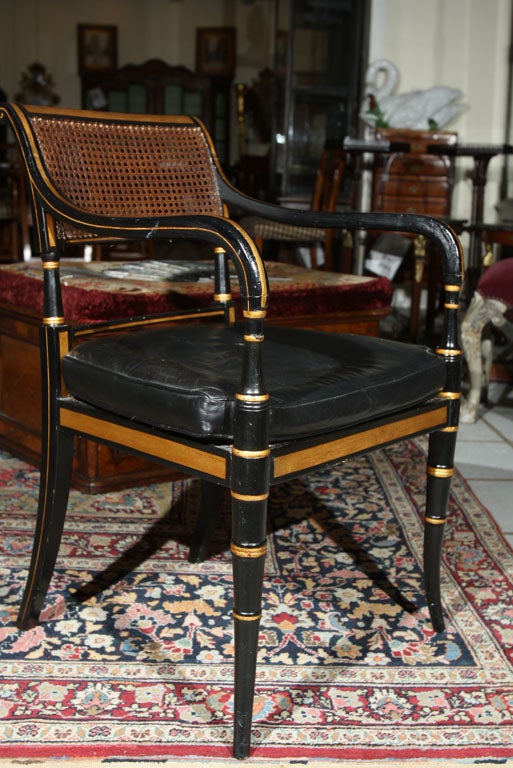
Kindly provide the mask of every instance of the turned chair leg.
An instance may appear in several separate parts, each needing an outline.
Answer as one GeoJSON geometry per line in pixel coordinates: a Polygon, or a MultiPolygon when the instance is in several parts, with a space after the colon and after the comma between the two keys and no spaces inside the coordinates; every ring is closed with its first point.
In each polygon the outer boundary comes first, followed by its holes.
{"type": "Polygon", "coordinates": [[[233,564],[234,588],[234,629],[235,651],[234,706],[234,758],[241,759],[248,757],[250,751],[252,719],[260,622],[262,606],[262,596],[266,548],[267,494],[251,496],[235,494],[232,490],[232,541],[231,548],[233,564]]]}
{"type": "Polygon", "coordinates": [[[442,608],[440,579],[443,535],[448,509],[449,496],[452,476],[454,471],[454,458],[457,430],[453,427],[449,427],[444,430],[432,433],[429,438],[429,442],[424,539],[424,574],[426,598],[431,620],[435,632],[443,632],[445,625],[442,608]]]}
{"type": "Polygon", "coordinates": [[[31,563],[17,622],[19,629],[27,629],[36,625],[46,596],[58,554],[67,508],[71,479],[74,439],[71,433],[55,428],[42,455],[39,497],[36,526],[31,563]]]}

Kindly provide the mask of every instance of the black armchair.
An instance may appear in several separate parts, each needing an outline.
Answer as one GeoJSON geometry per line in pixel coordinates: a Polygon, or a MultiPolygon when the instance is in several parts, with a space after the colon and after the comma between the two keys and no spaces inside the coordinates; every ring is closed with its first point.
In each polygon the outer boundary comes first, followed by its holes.
{"type": "Polygon", "coordinates": [[[458,419],[461,357],[457,335],[458,294],[462,278],[460,244],[451,229],[437,220],[413,215],[299,212],[253,200],[230,186],[220,169],[211,140],[199,120],[183,116],[132,116],[10,104],[0,107],[0,119],[10,124],[23,156],[37,244],[44,268],[45,287],[41,340],[44,445],[37,524],[31,566],[18,619],[21,629],[37,623],[54,567],[65,519],[75,434],[84,435],[166,463],[231,493],[234,585],[235,673],[234,756],[248,756],[266,547],[266,510],[270,485],[412,435],[430,432],[425,531],[425,576],[427,600],[435,630],[443,630],[439,570],[458,419]],[[437,352],[415,346],[371,338],[263,326],[269,297],[265,266],[251,238],[227,213],[230,204],[251,214],[294,225],[325,228],[406,231],[424,235],[441,247],[443,258],[445,323],[437,352]],[[122,241],[188,239],[211,243],[217,266],[216,290],[209,308],[79,327],[65,322],[59,286],[59,255],[65,243],[122,241]],[[241,291],[240,324],[230,290],[227,259],[233,260],[241,291]]]}

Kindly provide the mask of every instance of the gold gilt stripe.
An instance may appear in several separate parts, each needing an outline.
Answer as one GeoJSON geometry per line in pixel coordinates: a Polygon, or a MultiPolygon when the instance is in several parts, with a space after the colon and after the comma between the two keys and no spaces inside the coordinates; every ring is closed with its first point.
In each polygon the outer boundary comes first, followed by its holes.
{"type": "Polygon", "coordinates": [[[446,399],[453,400],[461,399],[461,392],[456,392],[442,391],[438,393],[438,397],[446,399]]]}
{"type": "Polygon", "coordinates": [[[244,450],[232,447],[232,454],[239,457],[243,458],[252,459],[257,459],[264,458],[270,455],[271,452],[269,448],[262,450],[244,450]]]}
{"type": "Polygon", "coordinates": [[[237,613],[234,610],[233,615],[234,619],[235,619],[239,621],[258,621],[260,620],[262,615],[260,611],[258,614],[250,615],[244,615],[237,613]]]}
{"type": "Polygon", "coordinates": [[[42,321],[43,325],[60,325],[65,323],[65,319],[61,316],[56,316],[58,317],[44,317],[42,321]]]}
{"type": "Polygon", "coordinates": [[[232,554],[238,557],[245,558],[259,558],[265,556],[267,552],[267,544],[257,547],[241,547],[233,543],[230,546],[230,550],[232,554]]]}
{"type": "Polygon", "coordinates": [[[274,460],[274,477],[278,478],[293,472],[303,471],[330,461],[340,459],[355,453],[360,453],[367,449],[382,445],[389,441],[400,439],[421,431],[432,431],[437,428],[442,428],[447,422],[447,412],[448,404],[440,402],[440,407],[433,411],[406,418],[390,424],[376,427],[354,434],[308,448],[276,456],[274,460]]]}
{"type": "Polygon", "coordinates": [[[108,422],[92,416],[81,414],[63,407],[60,412],[60,422],[63,427],[69,428],[90,436],[104,439],[174,463],[181,466],[207,473],[215,477],[226,478],[227,470],[226,458],[176,441],[108,422]]]}
{"type": "MultiPolygon", "coordinates": [[[[197,316],[194,312],[180,315],[166,315],[162,317],[146,318],[139,320],[132,320],[128,322],[114,322],[111,324],[100,324],[96,326],[79,330],[74,333],[74,337],[79,337],[96,334],[103,332],[112,330],[117,331],[127,328],[132,328],[136,326],[146,326],[170,323],[178,320],[193,319],[197,316]]],[[[207,317],[218,317],[222,315],[222,312],[219,308],[210,312],[202,312],[198,316],[202,318],[207,317]]]]}
{"type": "Polygon", "coordinates": [[[448,478],[453,476],[454,470],[453,468],[449,468],[435,467],[428,466],[427,473],[432,476],[440,478],[448,478]]]}
{"type": "Polygon", "coordinates": [[[263,494],[255,495],[244,494],[240,494],[234,491],[231,491],[231,497],[237,500],[244,501],[253,502],[257,502],[262,501],[268,498],[269,494],[268,492],[263,494]]]}
{"type": "Polygon", "coordinates": [[[440,525],[445,524],[446,520],[447,519],[434,518],[427,516],[425,516],[425,522],[435,525],[440,525]]]}
{"type": "Polygon", "coordinates": [[[57,261],[43,261],[42,264],[44,270],[54,270],[59,268],[59,262],[57,261]]]}
{"type": "Polygon", "coordinates": [[[460,356],[462,353],[462,351],[458,349],[448,349],[437,348],[436,353],[440,355],[453,356],[460,356]]]}
{"type": "Polygon", "coordinates": [[[244,340],[248,342],[254,342],[258,343],[263,341],[264,340],[264,336],[249,335],[244,335],[244,340]]]}
{"type": "Polygon", "coordinates": [[[226,302],[232,299],[232,294],[230,293],[220,293],[218,294],[214,294],[214,300],[220,302],[226,302]]]}
{"type": "Polygon", "coordinates": [[[269,400],[269,394],[255,395],[250,395],[242,393],[235,393],[235,399],[247,402],[263,402],[269,400]]]}
{"type": "Polygon", "coordinates": [[[244,318],[251,319],[258,319],[265,318],[266,314],[266,310],[243,310],[243,314],[244,318]]]}

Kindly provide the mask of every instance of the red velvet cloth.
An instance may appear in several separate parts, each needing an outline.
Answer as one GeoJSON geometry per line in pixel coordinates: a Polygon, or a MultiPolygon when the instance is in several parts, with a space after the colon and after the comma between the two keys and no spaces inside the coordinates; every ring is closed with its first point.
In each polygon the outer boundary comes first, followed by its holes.
{"type": "Polygon", "coordinates": [[[507,318],[513,320],[513,258],[506,258],[492,265],[485,270],[478,282],[477,289],[483,298],[500,300],[508,306],[506,313],[507,318]]]}
{"type": "MultiPolygon", "coordinates": [[[[68,264],[64,263],[61,270],[62,292],[65,317],[70,322],[80,323],[116,319],[131,316],[163,313],[173,310],[207,305],[212,301],[213,282],[156,282],[133,279],[104,278],[101,273],[88,273],[88,269],[99,270],[103,266],[98,263],[75,265],[67,275],[68,264]],[[75,273],[81,270],[85,273],[81,276],[75,273]]],[[[389,308],[392,296],[392,283],[386,278],[369,278],[310,270],[283,264],[269,263],[270,295],[268,318],[298,315],[326,315],[344,312],[389,308]]],[[[42,270],[38,264],[5,265],[0,270],[0,302],[40,313],[43,300],[42,270]]],[[[239,295],[234,282],[234,296],[239,295]]],[[[117,266],[104,264],[104,268],[117,266]]]]}

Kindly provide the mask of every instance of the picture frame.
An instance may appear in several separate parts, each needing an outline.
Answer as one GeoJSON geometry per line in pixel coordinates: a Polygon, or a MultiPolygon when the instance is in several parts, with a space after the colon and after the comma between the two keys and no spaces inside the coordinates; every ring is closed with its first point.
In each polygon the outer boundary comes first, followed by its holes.
{"type": "Polygon", "coordinates": [[[233,77],[235,70],[236,40],[236,27],[208,27],[196,29],[196,71],[200,74],[215,77],[223,77],[228,78],[233,77]]]}
{"type": "Polygon", "coordinates": [[[117,27],[109,25],[79,24],[77,28],[78,44],[78,69],[80,74],[114,71],[117,67],[117,27]]]}

